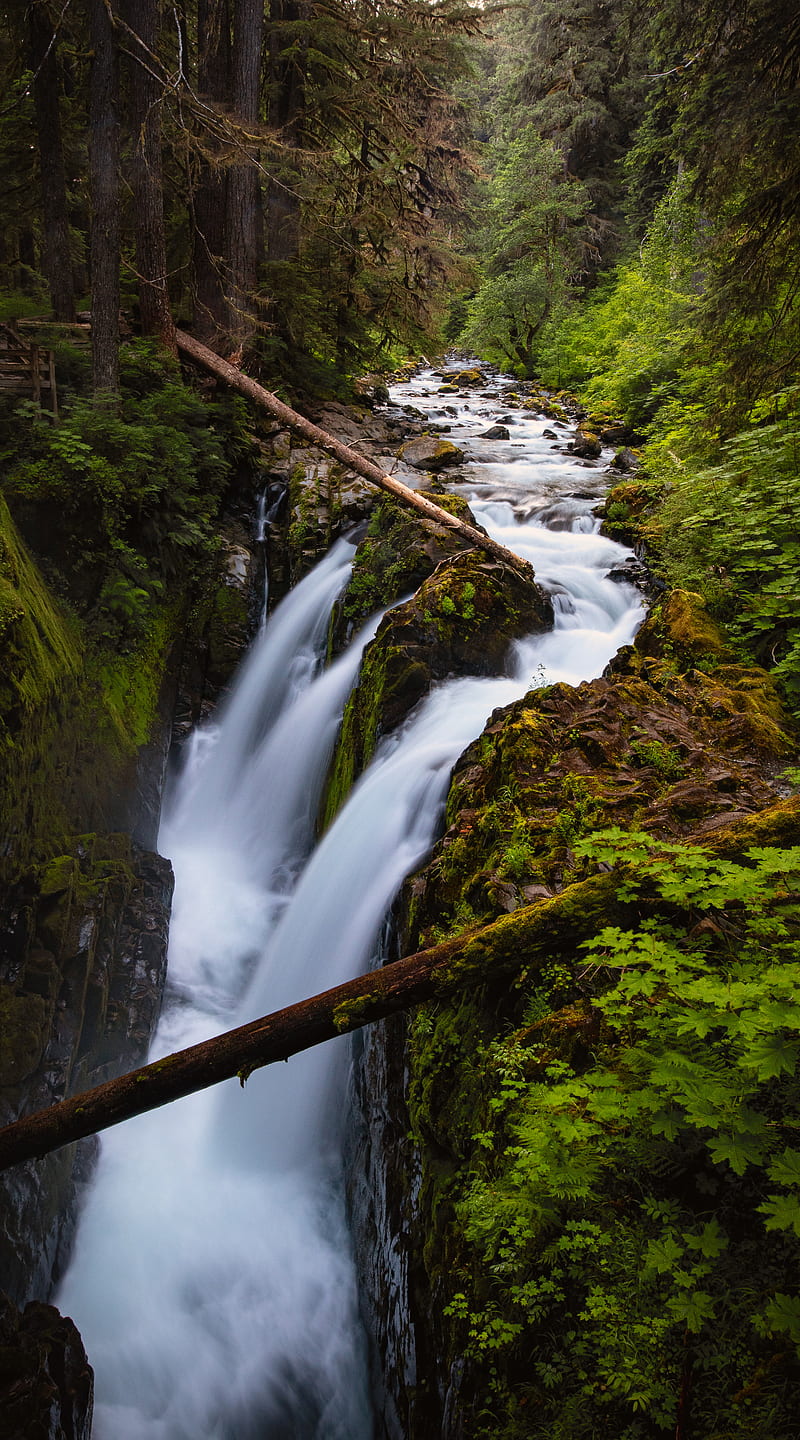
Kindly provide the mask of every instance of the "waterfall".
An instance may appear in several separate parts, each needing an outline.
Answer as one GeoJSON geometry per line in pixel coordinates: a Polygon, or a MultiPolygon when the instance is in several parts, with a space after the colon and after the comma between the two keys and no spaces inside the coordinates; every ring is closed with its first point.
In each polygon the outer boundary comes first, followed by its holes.
{"type": "MultiPolygon", "coordinates": [[[[459,679],[438,687],[384,743],[310,859],[315,812],[339,717],[371,628],[326,672],[319,667],[329,608],[347,576],[352,548],[342,542],[284,602],[258,639],[219,722],[196,743],[165,816],[161,844],[177,871],[168,998],[152,1058],[338,983],[374,963],[384,915],[404,877],[422,861],[437,831],[452,764],[495,708],[552,679],[574,684],[598,674],[619,646],[631,640],[643,610],[635,590],[605,578],[628,552],[599,535],[582,490],[590,482],[573,461],[544,458],[540,420],[526,416],[516,429],[525,462],[485,460],[475,440],[476,468],[467,485],[476,515],[494,537],[529,558],[555,598],[556,629],[516,645],[511,674],[497,679],[459,679]],[[517,473],[534,467],[540,455],[546,472],[518,487],[517,473]],[[560,494],[555,530],[546,513],[560,494]]],[[[58,1302],[79,1324],[97,1375],[96,1440],[368,1440],[372,1433],[365,1354],[341,1190],[339,1139],[349,1041],[345,1037],[252,1075],[243,1091],[235,1081],[119,1127],[104,1139],[100,1166],[58,1302]]],[[[481,423],[481,409],[463,406],[453,427],[466,433],[481,423]]],[[[418,390],[403,389],[419,405],[418,390]]]]}

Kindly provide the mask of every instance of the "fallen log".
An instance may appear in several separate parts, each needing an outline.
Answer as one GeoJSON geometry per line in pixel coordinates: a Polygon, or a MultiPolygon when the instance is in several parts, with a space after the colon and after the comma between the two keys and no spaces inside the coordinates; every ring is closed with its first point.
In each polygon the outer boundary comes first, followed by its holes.
{"type": "Polygon", "coordinates": [[[621,922],[624,910],[615,899],[618,877],[607,873],[573,885],[554,898],[529,905],[482,928],[417,953],[299,1003],[171,1055],[17,1121],[0,1130],[0,1170],[42,1156],[59,1147],[238,1075],[243,1085],[252,1071],[411,1007],[514,972],[570,950],[604,924],[621,922]]]}
{"type": "Polygon", "coordinates": [[[263,387],[193,337],[179,330],[175,334],[179,351],[220,380],[271,414],[310,443],[328,453],[347,467],[426,517],[458,533],[471,546],[478,547],[529,577],[532,573],[529,564],[512,551],[494,541],[487,535],[384,472],[381,468],[292,409],[263,387]]]}

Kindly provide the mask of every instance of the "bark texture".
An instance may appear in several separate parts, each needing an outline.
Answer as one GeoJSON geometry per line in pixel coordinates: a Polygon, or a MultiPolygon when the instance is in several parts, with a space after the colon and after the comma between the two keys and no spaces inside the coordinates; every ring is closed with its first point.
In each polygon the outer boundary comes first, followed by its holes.
{"type": "Polygon", "coordinates": [[[128,30],[126,41],[127,52],[128,108],[132,145],[130,176],[133,199],[141,329],[143,334],[158,336],[166,348],[176,355],[175,330],[169,301],[164,217],[161,136],[161,114],[162,84],[153,67],[152,57],[157,48],[160,13],[159,0],[124,0],[122,11],[128,30]]]}
{"type": "MultiPolygon", "coordinates": [[[[238,349],[250,339],[255,329],[255,294],[261,246],[261,219],[259,174],[255,163],[258,158],[257,146],[243,138],[240,143],[244,153],[240,162],[232,165],[228,175],[228,253],[230,265],[229,303],[231,314],[231,341],[238,349]]],[[[244,132],[252,132],[258,122],[260,90],[261,58],[264,29],[264,0],[235,0],[232,70],[232,87],[235,118],[244,132]]]]}
{"type": "Polygon", "coordinates": [[[39,0],[35,0],[28,11],[31,60],[34,75],[33,94],[40,162],[44,230],[43,267],[47,278],[55,320],[69,323],[75,320],[75,300],[68,217],[66,175],[63,153],[56,37],[46,6],[39,0]]]}
{"type": "Polygon", "coordinates": [[[118,109],[119,98],[117,50],[110,11],[103,0],[89,0],[92,59],[90,85],[90,125],[89,146],[92,211],[91,234],[92,336],[93,386],[96,393],[117,394],[119,389],[119,277],[120,253],[119,176],[120,147],[118,109]]]}
{"type": "MultiPolygon", "coordinates": [[[[196,184],[192,198],[194,284],[195,288],[194,326],[201,339],[212,344],[221,344],[229,329],[229,316],[225,288],[225,219],[227,204],[227,172],[215,160],[217,145],[208,140],[208,156],[200,161],[196,184]]],[[[229,9],[227,0],[198,0],[198,90],[202,100],[214,106],[224,107],[229,103],[231,54],[229,9]]]]}

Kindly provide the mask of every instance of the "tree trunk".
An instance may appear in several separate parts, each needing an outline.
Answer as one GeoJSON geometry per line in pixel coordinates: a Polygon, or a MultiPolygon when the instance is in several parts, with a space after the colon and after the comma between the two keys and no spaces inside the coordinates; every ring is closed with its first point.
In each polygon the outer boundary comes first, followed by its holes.
{"type": "MultiPolygon", "coordinates": [[[[194,327],[201,339],[214,346],[222,344],[229,331],[229,314],[226,296],[225,221],[227,202],[227,172],[214,164],[212,157],[199,161],[197,183],[191,201],[194,284],[194,327]]],[[[230,22],[228,0],[198,0],[198,92],[202,100],[215,106],[227,106],[230,96],[230,22]]]]}
{"type": "Polygon", "coordinates": [[[296,32],[297,23],[306,17],[307,7],[296,0],[271,0],[269,38],[269,97],[268,118],[271,129],[278,132],[285,154],[272,165],[267,200],[267,259],[273,263],[295,262],[299,254],[300,203],[297,191],[297,168],[291,158],[291,151],[301,144],[301,126],[305,103],[307,39],[299,37],[296,32]],[[283,28],[287,25],[292,26],[287,35],[283,28]]]}
{"type": "Polygon", "coordinates": [[[296,431],[312,444],[331,454],[347,467],[427,517],[457,532],[472,546],[476,546],[531,579],[533,575],[529,563],[488,536],[385,473],[376,465],[284,404],[273,394],[189,335],[179,330],[175,334],[179,350],[220,379],[272,414],[288,427],[296,431]]]}
{"type": "Polygon", "coordinates": [[[116,395],[119,390],[119,267],[120,263],[118,73],[118,58],[111,16],[104,0],[89,0],[90,30],[93,55],[90,82],[89,146],[92,216],[90,246],[91,260],[93,386],[96,394],[116,395]]]}
{"type": "Polygon", "coordinates": [[[44,232],[43,267],[48,282],[55,319],[64,323],[75,320],[75,300],[68,214],[66,177],[63,154],[59,98],[60,89],[54,24],[43,0],[34,0],[28,10],[31,64],[34,75],[33,94],[39,149],[44,232]]]}
{"type": "MultiPolygon", "coordinates": [[[[253,337],[256,320],[256,289],[260,249],[260,181],[255,162],[258,156],[257,147],[248,145],[244,146],[250,158],[231,166],[228,175],[228,239],[227,254],[230,266],[229,303],[231,314],[231,342],[238,351],[253,337]]],[[[244,130],[252,130],[259,118],[261,59],[264,25],[264,0],[235,0],[232,81],[235,118],[244,130]]]]}
{"type": "Polygon", "coordinates": [[[174,1054],[0,1129],[0,1171],[237,1075],[243,1085],[254,1069],[282,1060],[325,1041],[428,1000],[500,979],[524,965],[530,968],[574,947],[605,923],[624,921],[627,912],[616,902],[617,875],[607,874],[579,882],[551,900],[530,905],[481,929],[454,938],[292,1006],[174,1054]]]}
{"type": "Polygon", "coordinates": [[[177,354],[174,323],[169,302],[164,217],[161,139],[161,105],[163,89],[150,57],[157,49],[161,0],[123,0],[122,13],[131,33],[126,36],[128,89],[128,111],[132,145],[130,175],[133,200],[141,328],[143,334],[157,336],[171,353],[177,354]]]}

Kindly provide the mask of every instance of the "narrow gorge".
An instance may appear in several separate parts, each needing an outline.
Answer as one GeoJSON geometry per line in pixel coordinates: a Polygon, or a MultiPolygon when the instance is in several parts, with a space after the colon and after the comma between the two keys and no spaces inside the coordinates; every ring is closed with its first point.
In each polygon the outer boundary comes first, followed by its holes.
{"type": "MultiPolygon", "coordinates": [[[[98,1162],[82,1143],[73,1177],[65,1151],[9,1174],[3,1249],[20,1274],[15,1298],[44,1300],[72,1250],[54,1299],[77,1324],[95,1371],[94,1440],[241,1440],[463,1437],[486,1434],[487,1416],[550,1403],[521,1355],[541,1355],[540,1313],[490,1276],[470,1207],[513,1141],[502,1127],[543,1065],[582,1071],[599,1034],[589,995],[581,990],[581,948],[608,925],[635,926],[643,911],[621,883],[598,888],[587,840],[607,828],[736,860],[750,847],[794,844],[800,810],[781,778],[794,746],[769,676],[737,662],[696,596],[659,590],[632,552],[600,529],[607,490],[633,458],[603,445],[551,396],[458,360],[400,381],[372,414],[328,406],[325,425],[366,446],[531,564],[535,581],[464,545],[276,432],[261,442],[259,506],[249,542],[238,520],[227,541],[232,615],[220,632],[236,652],[247,608],[259,629],[225,699],[182,742],[168,788],[157,847],[175,869],[168,974],[162,973],[172,876],[143,820],[113,839],[80,841],[70,856],[41,868],[18,987],[20,1094],[28,1110],[140,1061],[165,988],[153,1059],[316,992],[396,956],[509,917],[486,948],[485,981],[456,999],[374,1027],[124,1125],[102,1137],[98,1162]],[[67,1076],[40,1047],[48,994],[74,1033],[67,1076]],[[272,589],[295,582],[268,618],[258,592],[258,546],[266,548],[272,589]],[[90,1179],[74,1248],[63,1215],[83,1178],[90,1179]],[[35,1196],[43,1219],[22,1239],[35,1196]],[[111,958],[136,986],[123,996],[111,958]],[[41,990],[44,960],[60,978],[41,990]]],[[[53,1404],[53,1383],[42,1360],[21,1389],[21,1415],[53,1404]]],[[[89,1435],[87,1362],[78,1359],[74,1427],[63,1434],[89,1435]]],[[[23,1331],[8,1311],[8,1344],[23,1375],[23,1331]]],[[[142,757],[156,775],[166,755],[166,728],[142,757]]],[[[198,662],[189,654],[171,683],[182,697],[198,662]]],[[[153,778],[132,787],[153,811],[153,778]]]]}

